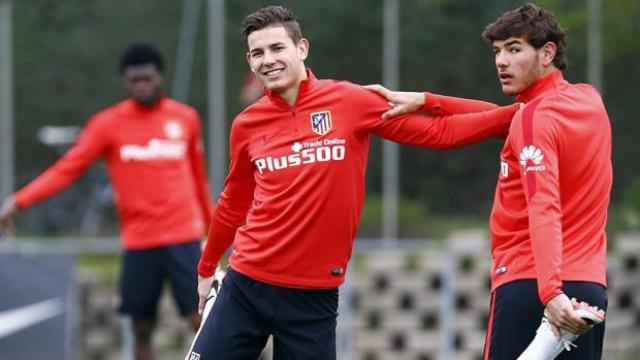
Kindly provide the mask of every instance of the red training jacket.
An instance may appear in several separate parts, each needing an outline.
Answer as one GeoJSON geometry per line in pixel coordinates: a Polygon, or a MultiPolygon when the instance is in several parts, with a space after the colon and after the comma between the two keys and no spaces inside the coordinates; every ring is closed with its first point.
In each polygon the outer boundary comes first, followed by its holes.
{"type": "MultiPolygon", "coordinates": [[[[389,108],[386,99],[349,82],[317,79],[308,71],[308,79],[301,83],[295,106],[291,107],[277,94],[270,92],[237,116],[232,125],[230,137],[230,170],[213,217],[208,241],[199,265],[200,276],[209,277],[226,249],[234,242],[229,264],[235,270],[259,281],[285,287],[302,288],[334,288],[343,282],[359,222],[365,194],[365,174],[371,134],[402,143],[434,149],[447,149],[480,141],[489,137],[505,135],[517,105],[476,113],[434,118],[413,114],[386,121],[380,115],[389,108]]],[[[456,99],[426,95],[432,102],[427,109],[447,113],[446,109],[456,105],[456,99]]],[[[464,103],[467,110],[493,109],[496,105],[474,101],[467,103],[457,98],[457,103],[464,103]]]]}
{"type": "Polygon", "coordinates": [[[148,108],[140,105],[133,100],[125,100],[93,116],[74,145],[63,157],[36,179],[16,193],[16,203],[21,208],[26,208],[55,194],[71,184],[97,159],[104,158],[113,187],[121,228],[123,247],[128,250],[153,248],[161,246],[177,244],[200,239],[204,233],[211,213],[211,201],[205,168],[199,116],[193,108],[164,96],[155,107],[148,108]]]}
{"type": "Polygon", "coordinates": [[[501,168],[490,222],[493,254],[492,285],[493,289],[505,283],[520,279],[537,279],[540,300],[544,304],[561,293],[562,280],[595,282],[606,286],[606,240],[605,231],[612,179],[610,123],[600,95],[592,86],[584,84],[571,85],[565,80],[559,70],[533,84],[517,99],[527,105],[514,116],[507,140],[501,153],[501,168]]]}

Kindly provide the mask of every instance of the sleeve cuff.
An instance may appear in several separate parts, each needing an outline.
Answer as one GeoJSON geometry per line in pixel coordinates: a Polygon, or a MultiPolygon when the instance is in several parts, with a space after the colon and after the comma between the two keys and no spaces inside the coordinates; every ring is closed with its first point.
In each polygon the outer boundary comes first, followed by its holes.
{"type": "Polygon", "coordinates": [[[424,103],[421,109],[421,110],[430,114],[438,114],[440,110],[441,112],[442,107],[439,101],[437,101],[437,97],[433,94],[428,92],[424,92],[424,103]]]}
{"type": "Polygon", "coordinates": [[[198,274],[203,277],[206,278],[210,277],[214,275],[217,264],[205,263],[204,264],[201,260],[198,265],[198,274]]]}
{"type": "Polygon", "coordinates": [[[550,289],[539,293],[540,299],[541,301],[544,306],[551,300],[557,296],[563,293],[563,291],[559,288],[555,288],[557,289],[550,289]]]}
{"type": "Polygon", "coordinates": [[[427,92],[423,92],[424,98],[424,103],[422,106],[421,110],[426,112],[430,112],[435,107],[439,107],[440,104],[436,101],[435,102],[433,94],[427,92]]]}
{"type": "Polygon", "coordinates": [[[21,192],[18,192],[14,193],[14,198],[15,206],[19,209],[21,210],[27,208],[28,206],[24,198],[25,197],[21,195],[21,192]]]}

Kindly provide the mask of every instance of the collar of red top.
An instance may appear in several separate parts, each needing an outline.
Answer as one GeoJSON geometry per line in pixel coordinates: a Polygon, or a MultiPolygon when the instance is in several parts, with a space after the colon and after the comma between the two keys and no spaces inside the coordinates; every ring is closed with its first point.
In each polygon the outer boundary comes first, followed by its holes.
{"type": "MultiPolygon", "coordinates": [[[[296,99],[296,103],[298,103],[299,99],[305,96],[314,86],[317,81],[317,79],[311,70],[307,68],[306,70],[307,78],[301,81],[299,85],[299,89],[298,94],[296,99]]],[[[265,93],[270,100],[275,104],[279,106],[287,108],[291,108],[287,102],[276,92],[265,87],[265,93]]]]}
{"type": "Polygon", "coordinates": [[[163,94],[161,95],[160,95],[157,102],[152,106],[146,106],[142,105],[136,101],[132,98],[129,98],[127,102],[128,106],[128,108],[132,111],[140,113],[145,113],[153,111],[157,109],[162,106],[162,105],[166,100],[167,96],[163,94]]]}
{"type": "Polygon", "coordinates": [[[568,82],[563,77],[562,71],[557,70],[538,80],[530,86],[517,97],[517,101],[520,102],[527,103],[539,97],[546,92],[568,82]]]}

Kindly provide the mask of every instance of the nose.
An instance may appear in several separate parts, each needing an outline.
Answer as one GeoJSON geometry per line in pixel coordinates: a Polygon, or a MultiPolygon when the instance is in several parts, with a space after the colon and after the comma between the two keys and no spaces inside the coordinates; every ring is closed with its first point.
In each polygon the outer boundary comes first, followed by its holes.
{"type": "Polygon", "coordinates": [[[506,52],[502,51],[500,51],[496,53],[495,57],[495,61],[497,68],[502,69],[506,68],[509,64],[508,56],[506,52]]]}
{"type": "Polygon", "coordinates": [[[266,65],[274,64],[275,60],[274,54],[270,51],[266,51],[263,58],[263,64],[266,65]]]}

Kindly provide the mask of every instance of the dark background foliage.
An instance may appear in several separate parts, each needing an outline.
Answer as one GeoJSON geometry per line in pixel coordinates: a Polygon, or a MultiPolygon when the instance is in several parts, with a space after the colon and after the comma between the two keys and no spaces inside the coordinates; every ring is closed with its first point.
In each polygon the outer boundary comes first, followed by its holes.
{"type": "MultiPolygon", "coordinates": [[[[83,125],[92,114],[125,97],[116,67],[121,51],[132,41],[153,42],[164,52],[166,67],[166,90],[171,88],[183,2],[172,0],[31,0],[14,2],[15,98],[18,184],[22,185],[55,161],[60,152],[37,142],[37,130],[46,125],[83,125]]],[[[522,2],[502,0],[401,0],[400,8],[401,89],[434,91],[459,96],[485,99],[503,104],[513,101],[500,93],[490,48],[479,36],[485,25],[522,2]]],[[[466,219],[483,222],[487,217],[497,176],[501,141],[496,140],[447,153],[406,148],[401,149],[401,192],[403,199],[403,236],[430,236],[438,233],[428,228],[443,219],[466,219]]],[[[612,213],[620,227],[637,226],[640,186],[638,161],[640,150],[636,139],[640,132],[638,102],[640,79],[640,2],[632,0],[603,0],[603,92],[613,127],[615,184],[612,213]]],[[[316,1],[277,1],[297,12],[305,36],[311,40],[311,55],[307,64],[319,77],[345,79],[358,83],[379,83],[382,75],[382,0],[316,1]]],[[[227,115],[229,123],[242,108],[238,96],[248,70],[244,57],[246,49],[239,32],[243,16],[259,7],[275,3],[259,0],[227,1],[226,15],[227,67],[227,115]]],[[[49,232],[77,230],[77,217],[64,210],[66,203],[81,204],[73,207],[79,216],[94,205],[82,204],[82,200],[104,197],[94,183],[105,184],[98,165],[97,175],[91,175],[55,201],[41,205],[23,220],[32,229],[49,232]]],[[[572,82],[587,82],[587,4],[581,0],[546,0],[537,3],[554,11],[568,33],[570,67],[565,75],[572,82]]],[[[379,209],[378,195],[381,188],[380,142],[374,140],[368,173],[369,206],[365,214],[362,235],[377,236],[379,209]]],[[[189,103],[199,109],[206,124],[206,52],[205,11],[202,11],[189,103]]],[[[112,215],[100,223],[99,229],[113,229],[112,215]]]]}

